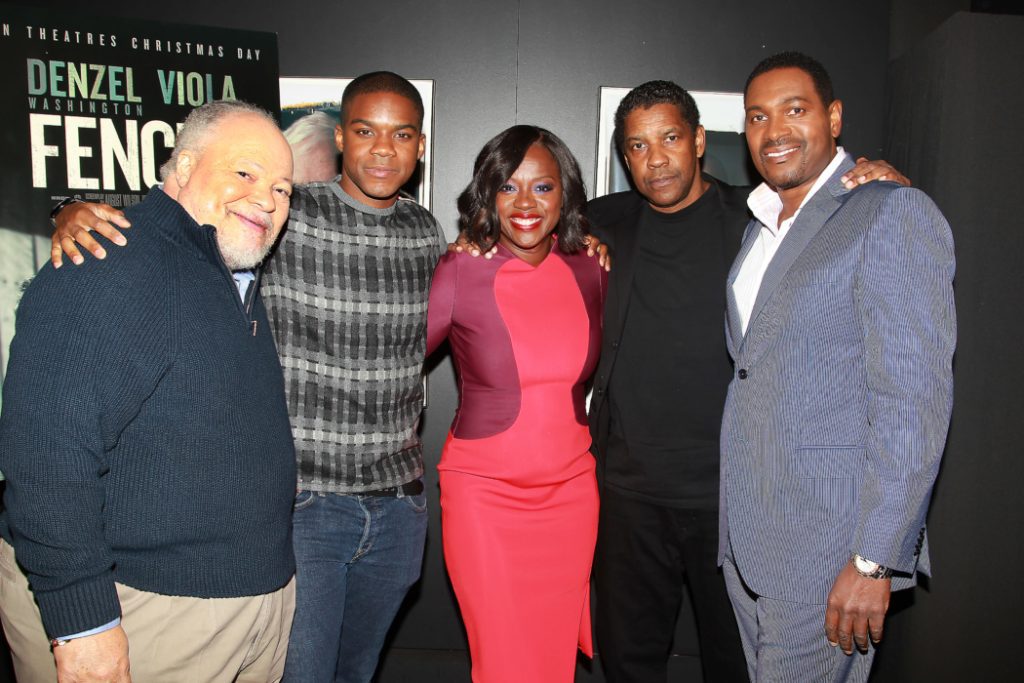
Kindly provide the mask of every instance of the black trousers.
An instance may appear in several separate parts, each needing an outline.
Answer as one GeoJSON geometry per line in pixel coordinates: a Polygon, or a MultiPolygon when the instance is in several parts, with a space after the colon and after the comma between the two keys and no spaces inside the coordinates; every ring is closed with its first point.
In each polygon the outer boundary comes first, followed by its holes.
{"type": "Polygon", "coordinates": [[[717,566],[718,510],[674,508],[636,500],[606,489],[602,491],[599,529],[594,571],[595,584],[597,647],[608,683],[666,683],[667,668],[684,587],[689,589],[695,612],[704,680],[713,683],[749,681],[741,641],[721,570],[717,566]]]}

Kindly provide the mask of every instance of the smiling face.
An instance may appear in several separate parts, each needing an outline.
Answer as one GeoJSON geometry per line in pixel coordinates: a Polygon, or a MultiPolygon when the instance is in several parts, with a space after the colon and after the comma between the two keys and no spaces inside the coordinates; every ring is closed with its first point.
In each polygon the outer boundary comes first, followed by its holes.
{"type": "Polygon", "coordinates": [[[500,187],[495,200],[501,231],[499,242],[520,258],[533,265],[539,264],[550,251],[553,241],[552,234],[559,222],[562,208],[562,190],[559,165],[549,150],[541,143],[534,143],[528,149],[521,163],[509,179],[500,187]]]}
{"type": "Polygon", "coordinates": [[[702,125],[692,130],[677,106],[668,102],[634,110],[624,118],[623,137],[623,156],[636,188],[656,211],[667,213],[675,212],[696,201],[708,187],[700,177],[699,159],[704,155],[705,135],[702,125]]]}
{"type": "Polygon", "coordinates": [[[255,114],[240,113],[226,116],[211,126],[202,139],[202,150],[184,149],[179,153],[173,176],[176,199],[199,224],[214,226],[219,249],[230,270],[250,269],[260,263],[273,246],[288,215],[292,185],[292,153],[280,131],[270,122],[255,114]]]}
{"type": "Polygon", "coordinates": [[[767,183],[779,192],[785,203],[799,203],[836,154],[836,140],[841,130],[842,105],[838,99],[826,105],[818,94],[811,76],[800,68],[786,67],[765,72],[751,80],[745,95],[746,122],[745,127],[748,146],[753,162],[767,183]]]}
{"type": "Polygon", "coordinates": [[[369,206],[377,208],[388,208],[397,201],[399,189],[411,178],[425,149],[425,135],[420,133],[421,115],[415,104],[404,96],[389,92],[375,92],[356,95],[346,107],[346,120],[336,130],[337,149],[343,154],[341,188],[352,197],[369,206]]]}

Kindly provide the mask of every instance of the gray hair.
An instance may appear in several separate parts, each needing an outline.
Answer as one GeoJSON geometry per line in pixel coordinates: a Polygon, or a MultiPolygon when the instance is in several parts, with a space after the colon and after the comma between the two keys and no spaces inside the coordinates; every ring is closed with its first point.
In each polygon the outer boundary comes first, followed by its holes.
{"type": "Polygon", "coordinates": [[[276,127],[278,122],[263,108],[243,101],[229,100],[217,100],[205,104],[192,110],[186,118],[176,137],[175,144],[170,157],[160,168],[161,179],[165,181],[173,174],[181,151],[190,150],[201,154],[206,145],[206,138],[211,128],[227,117],[240,114],[251,114],[261,117],[276,127]]]}
{"type": "Polygon", "coordinates": [[[284,136],[293,150],[299,151],[315,146],[316,142],[320,141],[332,147],[335,145],[335,132],[337,125],[337,120],[325,112],[317,111],[299,118],[283,132],[284,136]]]}

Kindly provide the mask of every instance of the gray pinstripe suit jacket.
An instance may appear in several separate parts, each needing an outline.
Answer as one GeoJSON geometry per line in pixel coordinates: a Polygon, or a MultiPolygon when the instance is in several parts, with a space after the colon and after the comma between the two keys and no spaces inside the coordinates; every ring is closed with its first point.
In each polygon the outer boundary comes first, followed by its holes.
{"type": "Polygon", "coordinates": [[[854,164],[849,158],[802,209],[764,275],[745,336],[742,332],[731,285],[761,226],[752,220],[728,280],[727,338],[735,369],[723,418],[722,447],[720,562],[728,551],[749,587],[760,596],[823,605],[836,575],[854,552],[898,571],[892,588],[912,586],[916,570],[929,571],[924,521],[944,446],[952,404],[952,358],[956,337],[953,292],[954,258],[951,228],[932,201],[920,191],[877,181],[848,192],[838,179],[854,164]]]}

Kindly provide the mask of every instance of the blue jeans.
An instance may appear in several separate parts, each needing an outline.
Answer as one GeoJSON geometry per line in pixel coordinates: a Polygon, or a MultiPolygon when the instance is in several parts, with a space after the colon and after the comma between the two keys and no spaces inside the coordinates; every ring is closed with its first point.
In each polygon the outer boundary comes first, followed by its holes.
{"type": "Polygon", "coordinates": [[[294,549],[296,558],[296,607],[283,680],[287,683],[368,683],[373,677],[387,632],[409,588],[420,576],[427,523],[426,495],[392,497],[328,494],[300,491],[296,498],[293,520],[294,549]]]}

